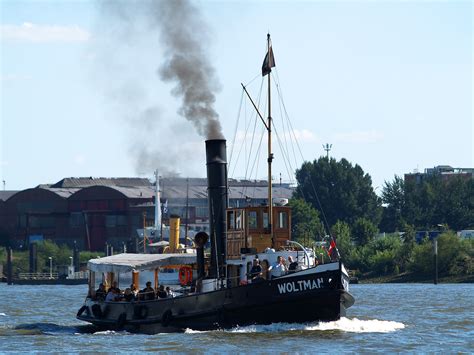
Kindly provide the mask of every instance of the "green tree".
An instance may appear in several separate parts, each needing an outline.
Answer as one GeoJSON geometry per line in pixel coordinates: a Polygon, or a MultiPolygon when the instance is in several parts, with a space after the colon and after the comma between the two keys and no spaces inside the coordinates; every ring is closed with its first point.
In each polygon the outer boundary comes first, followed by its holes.
{"type": "Polygon", "coordinates": [[[359,165],[353,165],[344,158],[339,161],[322,157],[312,162],[305,162],[300,169],[297,170],[296,177],[298,184],[295,193],[295,197],[304,199],[320,212],[321,216],[326,219],[328,225],[333,225],[339,220],[351,224],[355,222],[358,218],[365,218],[378,226],[381,215],[381,202],[373,190],[371,177],[363,171],[359,165]]]}
{"type": "Polygon", "coordinates": [[[447,225],[455,230],[459,230],[473,227],[474,215],[474,179],[465,176],[451,177],[444,181],[442,175],[432,175],[426,177],[420,182],[413,181],[405,182],[404,187],[405,204],[402,214],[404,220],[420,229],[429,229],[441,224],[447,225]]]}
{"type": "MultiPolygon", "coordinates": [[[[474,242],[467,240],[462,240],[454,232],[445,232],[438,237],[438,270],[440,275],[457,275],[470,274],[474,273],[474,242]]],[[[433,242],[426,239],[421,243],[414,246],[413,257],[408,266],[410,271],[426,274],[432,274],[434,267],[434,261],[433,242]]]]}
{"type": "Polygon", "coordinates": [[[382,193],[382,200],[385,205],[383,211],[382,220],[379,227],[380,227],[382,231],[391,232],[400,231],[405,223],[402,214],[405,204],[405,191],[404,180],[400,177],[395,175],[393,182],[389,182],[385,181],[382,193]]]}
{"type": "Polygon", "coordinates": [[[291,199],[289,202],[292,212],[292,223],[291,230],[293,238],[294,239],[307,245],[311,241],[321,240],[325,234],[323,225],[320,221],[318,211],[312,207],[312,206],[301,199],[291,199]]]}
{"type": "Polygon", "coordinates": [[[331,228],[332,236],[336,239],[337,247],[340,253],[342,259],[350,265],[352,254],[354,250],[354,245],[351,239],[351,232],[350,227],[346,222],[339,221],[331,228]]]}
{"type": "Polygon", "coordinates": [[[364,245],[373,240],[378,232],[377,227],[370,221],[364,218],[358,218],[355,222],[352,227],[352,234],[354,239],[358,245],[364,245]]]}

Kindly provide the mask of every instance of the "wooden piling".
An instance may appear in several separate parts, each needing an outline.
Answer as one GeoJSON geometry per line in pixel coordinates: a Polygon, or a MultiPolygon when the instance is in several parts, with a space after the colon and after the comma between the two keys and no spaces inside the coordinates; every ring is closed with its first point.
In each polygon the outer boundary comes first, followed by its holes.
{"type": "Polygon", "coordinates": [[[12,285],[13,276],[12,257],[12,249],[9,247],[7,251],[7,283],[8,285],[12,285]]]}

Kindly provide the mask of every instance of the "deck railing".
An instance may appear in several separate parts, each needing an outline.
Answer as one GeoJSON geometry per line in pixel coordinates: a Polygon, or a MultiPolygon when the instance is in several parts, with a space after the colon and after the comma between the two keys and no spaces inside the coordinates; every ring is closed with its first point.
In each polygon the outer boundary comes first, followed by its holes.
{"type": "Polygon", "coordinates": [[[38,280],[53,279],[57,279],[58,277],[58,273],[19,273],[18,275],[19,279],[30,280],[38,280]]]}

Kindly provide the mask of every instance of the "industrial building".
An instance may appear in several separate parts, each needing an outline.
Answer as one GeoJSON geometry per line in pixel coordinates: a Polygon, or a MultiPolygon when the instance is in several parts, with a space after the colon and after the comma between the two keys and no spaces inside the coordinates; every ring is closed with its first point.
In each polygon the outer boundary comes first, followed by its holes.
{"type": "Polygon", "coordinates": [[[448,165],[439,165],[432,168],[426,168],[423,173],[417,172],[404,174],[404,178],[405,182],[414,182],[418,184],[423,182],[427,177],[434,176],[440,176],[443,181],[449,180],[453,178],[461,177],[465,179],[470,179],[474,178],[474,168],[454,168],[448,165]]]}
{"type": "MultiPolygon", "coordinates": [[[[154,217],[156,193],[154,183],[145,178],[66,178],[54,184],[47,184],[20,191],[0,191],[0,244],[9,244],[16,248],[24,247],[34,240],[50,239],[59,244],[67,244],[71,246],[75,243],[83,250],[104,250],[105,245],[109,244],[120,249],[124,244],[137,238],[137,230],[154,224],[154,217]]],[[[195,230],[207,230],[209,221],[207,189],[207,180],[203,178],[165,178],[160,181],[163,222],[167,223],[167,216],[173,214],[181,216],[182,223],[195,230]]],[[[267,204],[267,181],[231,180],[229,182],[229,205],[233,207],[267,204]]],[[[274,198],[290,198],[294,189],[288,184],[278,184],[273,187],[274,198]]]]}

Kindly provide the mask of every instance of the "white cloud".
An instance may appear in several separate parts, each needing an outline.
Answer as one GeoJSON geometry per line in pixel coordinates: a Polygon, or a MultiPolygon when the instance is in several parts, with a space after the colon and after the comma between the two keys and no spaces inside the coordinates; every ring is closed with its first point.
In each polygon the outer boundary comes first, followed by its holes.
{"type": "Polygon", "coordinates": [[[366,131],[357,131],[335,134],[332,139],[337,142],[350,143],[374,143],[382,140],[384,136],[383,133],[376,130],[370,130],[366,131]]]}
{"type": "Polygon", "coordinates": [[[1,25],[1,40],[4,41],[27,42],[39,43],[54,42],[83,42],[88,41],[90,37],[90,33],[76,25],[69,26],[49,25],[40,25],[26,22],[21,25],[1,25]]]}

